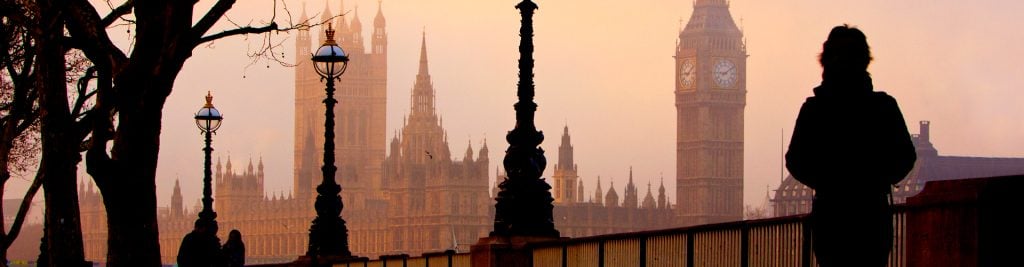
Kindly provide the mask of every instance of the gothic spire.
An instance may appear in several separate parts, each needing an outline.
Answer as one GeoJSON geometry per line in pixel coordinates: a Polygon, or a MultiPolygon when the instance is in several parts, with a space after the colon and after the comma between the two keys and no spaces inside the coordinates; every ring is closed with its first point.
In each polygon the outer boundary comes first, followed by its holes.
{"type": "MultiPolygon", "coordinates": [[[[308,16],[306,10],[306,3],[304,0],[302,3],[302,9],[299,21],[302,23],[307,23],[308,25],[308,16]]],[[[303,29],[305,29],[304,27],[303,29]]]]}
{"type": "Polygon", "coordinates": [[[618,195],[614,186],[614,179],[612,179],[610,183],[610,188],[609,188],[605,198],[605,206],[608,207],[618,207],[619,205],[619,200],[618,195]]]}
{"type": "Polygon", "coordinates": [[[562,139],[562,146],[564,146],[568,144],[570,144],[570,139],[569,130],[567,124],[564,127],[562,139]]]}
{"type": "Polygon", "coordinates": [[[327,22],[327,20],[333,17],[333,15],[330,9],[329,1],[325,1],[325,5],[324,10],[321,15],[321,21],[323,22],[327,22]]]}
{"type": "Polygon", "coordinates": [[[662,174],[661,179],[661,183],[658,191],[658,195],[657,204],[659,209],[663,209],[667,208],[667,198],[665,194],[664,177],[662,174]]]}
{"type": "Polygon", "coordinates": [[[569,132],[567,125],[564,128],[560,146],[559,147],[559,153],[558,164],[554,167],[560,170],[573,170],[575,165],[574,160],[574,153],[569,132]]]}
{"type": "Polygon", "coordinates": [[[630,208],[636,208],[639,203],[638,194],[637,189],[633,181],[633,175],[632,166],[630,166],[629,178],[624,190],[624,195],[623,206],[630,208]]]}
{"type": "Polygon", "coordinates": [[[428,63],[426,50],[425,35],[425,29],[422,34],[421,47],[421,52],[419,64],[419,71],[417,76],[424,76],[429,77],[428,63]]]}
{"type": "MultiPolygon", "coordinates": [[[[327,29],[331,24],[330,20],[332,19],[333,15],[330,9],[329,1],[325,1],[325,6],[323,11],[320,16],[319,23],[324,23],[327,25],[321,25],[322,29],[327,29]]],[[[326,31],[320,29],[319,38],[319,42],[317,45],[323,44],[328,38],[326,35],[326,31]]]]}
{"type": "Polygon", "coordinates": [[[385,26],[386,22],[385,18],[382,11],[382,0],[378,0],[378,11],[374,19],[374,24],[376,28],[382,28],[385,26]]]}
{"type": "Polygon", "coordinates": [[[435,99],[435,94],[430,77],[428,69],[427,53],[425,39],[425,33],[424,31],[421,43],[421,52],[419,66],[419,72],[417,75],[412,94],[412,111],[410,115],[411,118],[419,118],[421,117],[432,118],[436,116],[434,103],[435,99]]]}
{"type": "Polygon", "coordinates": [[[649,181],[646,194],[642,203],[641,208],[649,209],[650,208],[656,208],[656,202],[652,194],[652,189],[651,184],[649,181]]]}
{"type": "Polygon", "coordinates": [[[362,26],[361,22],[359,18],[359,8],[357,4],[354,8],[354,13],[353,17],[351,21],[351,27],[354,32],[361,32],[362,26]]]}
{"type": "Polygon", "coordinates": [[[584,196],[583,191],[584,193],[584,188],[582,179],[578,179],[577,191],[576,196],[577,194],[577,202],[580,203],[584,202],[584,196]]]}

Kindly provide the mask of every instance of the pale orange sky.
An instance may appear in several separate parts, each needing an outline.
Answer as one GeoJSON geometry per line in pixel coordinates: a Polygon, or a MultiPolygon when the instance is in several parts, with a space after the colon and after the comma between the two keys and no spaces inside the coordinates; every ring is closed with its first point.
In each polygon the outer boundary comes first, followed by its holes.
{"type": "MultiPolygon", "coordinates": [[[[912,133],[916,133],[918,120],[932,120],[932,140],[942,154],[985,156],[1024,157],[1024,109],[1020,87],[1024,82],[1024,53],[1019,47],[1024,39],[1015,11],[1024,9],[1021,1],[885,0],[843,1],[786,0],[774,1],[733,0],[730,7],[735,20],[741,20],[749,47],[745,144],[745,204],[762,205],[767,185],[774,189],[780,178],[780,130],[787,141],[799,106],[819,81],[820,71],[815,58],[830,28],[841,23],[856,25],[866,33],[876,59],[870,68],[877,88],[897,97],[912,133]]],[[[620,193],[631,165],[642,197],[650,180],[656,188],[661,173],[674,203],[675,167],[674,48],[680,26],[692,13],[692,1],[537,0],[540,7],[535,17],[536,39],[537,126],[547,134],[548,178],[557,158],[557,146],[563,125],[569,124],[580,172],[589,198],[598,174],[606,184],[613,178],[620,193]]],[[[486,136],[491,153],[491,173],[503,157],[505,132],[513,128],[519,16],[513,6],[519,1],[432,0],[387,0],[383,2],[389,36],[388,140],[408,112],[410,92],[417,67],[421,31],[426,28],[430,69],[453,155],[460,157],[470,141],[476,151],[486,136]]],[[[214,138],[215,158],[231,155],[236,169],[242,170],[249,157],[265,159],[268,193],[292,191],[293,69],[263,62],[248,67],[247,49],[259,46],[261,35],[220,40],[208,47],[198,48],[185,66],[164,109],[162,144],[157,180],[161,207],[167,205],[175,178],[180,178],[187,206],[201,195],[202,137],[191,119],[209,89],[215,96],[214,104],[225,114],[225,122],[214,138]]],[[[270,1],[239,1],[228,15],[237,23],[266,21],[270,16],[270,1]]],[[[377,10],[376,0],[345,0],[345,10],[359,6],[359,18],[368,28],[377,10]]],[[[286,41],[281,50],[288,62],[294,60],[294,33],[273,34],[274,41],[286,41]]],[[[324,0],[307,3],[307,13],[312,16],[323,11],[324,0]]],[[[296,20],[303,2],[287,1],[296,20]]],[[[127,36],[124,28],[110,29],[112,36],[127,36]]],[[[339,0],[329,0],[334,13],[338,14],[339,0]]],[[[371,28],[363,29],[368,43],[371,28]]],[[[287,24],[280,11],[277,22],[287,24]]],[[[221,20],[222,29],[230,25],[221,20]]]]}

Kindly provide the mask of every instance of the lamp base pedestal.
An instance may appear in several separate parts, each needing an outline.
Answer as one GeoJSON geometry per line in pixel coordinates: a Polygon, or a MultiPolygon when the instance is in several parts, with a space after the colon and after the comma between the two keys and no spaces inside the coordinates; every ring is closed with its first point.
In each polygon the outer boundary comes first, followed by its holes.
{"type": "Polygon", "coordinates": [[[477,267],[528,267],[533,266],[532,251],[526,246],[531,243],[547,242],[567,239],[569,238],[543,237],[519,236],[502,237],[504,236],[493,236],[489,237],[480,238],[478,242],[471,246],[471,258],[472,266],[477,267]]]}

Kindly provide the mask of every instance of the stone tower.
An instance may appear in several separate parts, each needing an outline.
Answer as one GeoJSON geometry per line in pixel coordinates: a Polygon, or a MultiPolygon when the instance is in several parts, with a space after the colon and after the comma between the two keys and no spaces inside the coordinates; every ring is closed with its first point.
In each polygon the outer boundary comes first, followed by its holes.
{"type": "Polygon", "coordinates": [[[577,166],[573,159],[574,153],[570,138],[568,127],[565,126],[558,151],[559,151],[558,163],[554,165],[553,186],[554,202],[558,204],[568,204],[577,201],[577,194],[576,190],[578,177],[577,166]]]}
{"type": "Polygon", "coordinates": [[[743,203],[743,167],[744,113],[746,90],[746,50],[741,31],[734,22],[730,14],[728,0],[696,0],[691,18],[679,35],[676,53],[676,79],[675,90],[677,114],[677,180],[676,195],[682,224],[695,225],[737,220],[742,219],[743,203]]]}
{"type": "Polygon", "coordinates": [[[414,82],[411,97],[411,110],[407,120],[391,142],[390,153],[384,161],[385,193],[389,199],[386,241],[391,251],[399,251],[412,254],[444,250],[459,245],[463,249],[488,231],[490,215],[486,207],[491,201],[488,191],[489,158],[486,144],[482,145],[475,160],[472,145],[468,146],[461,161],[453,160],[446,134],[436,109],[436,94],[429,71],[425,33],[420,48],[419,70],[414,82]]]}
{"type": "Polygon", "coordinates": [[[638,195],[638,191],[633,181],[633,174],[632,167],[630,167],[629,176],[628,181],[625,187],[624,194],[624,198],[622,204],[623,207],[634,209],[638,208],[639,202],[638,195]]]}
{"type": "MultiPolygon", "coordinates": [[[[385,154],[386,136],[387,38],[384,16],[379,8],[374,21],[370,49],[366,49],[362,36],[362,26],[357,12],[345,6],[343,1],[338,1],[339,10],[332,10],[329,4],[322,13],[320,20],[328,20],[336,31],[337,42],[349,55],[350,61],[346,71],[337,84],[337,95],[335,138],[338,171],[335,178],[344,189],[341,194],[346,206],[345,211],[362,209],[368,199],[377,199],[383,196],[381,189],[381,168],[385,154]],[[345,14],[332,19],[333,14],[345,14]]],[[[323,43],[325,37],[323,27],[299,29],[296,41],[296,53],[297,65],[295,69],[294,181],[296,197],[315,197],[314,187],[319,184],[323,147],[325,85],[312,67],[311,51],[323,43]],[[317,31],[318,43],[312,43],[311,31],[317,31]]],[[[301,19],[307,18],[304,10],[301,19]]]]}
{"type": "Polygon", "coordinates": [[[180,185],[178,179],[176,179],[172,193],[170,209],[169,214],[172,217],[181,217],[184,213],[183,202],[180,185]]]}

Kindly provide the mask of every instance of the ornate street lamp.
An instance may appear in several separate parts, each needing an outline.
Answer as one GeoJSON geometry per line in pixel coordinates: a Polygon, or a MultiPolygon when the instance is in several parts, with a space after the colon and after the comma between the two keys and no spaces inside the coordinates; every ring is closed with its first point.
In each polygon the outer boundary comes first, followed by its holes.
{"type": "Polygon", "coordinates": [[[533,79],[533,15],[538,6],[530,0],[524,0],[515,7],[520,10],[522,18],[520,31],[521,41],[519,48],[520,55],[517,92],[518,101],[514,106],[516,113],[516,123],[514,129],[508,133],[506,138],[509,144],[503,163],[509,177],[499,185],[500,191],[496,196],[494,230],[490,233],[490,237],[509,236],[559,237],[559,232],[555,229],[552,212],[553,208],[550,187],[541,177],[546,165],[546,159],[543,154],[543,150],[538,147],[543,141],[543,133],[537,130],[534,121],[537,104],[533,102],[535,87],[533,79]]]}
{"type": "Polygon", "coordinates": [[[348,237],[345,222],[340,216],[344,206],[340,194],[341,186],[334,181],[337,168],[335,164],[335,135],[334,131],[335,123],[334,107],[337,102],[334,98],[334,83],[345,72],[349,59],[347,55],[334,40],[334,31],[329,23],[326,32],[326,41],[312,56],[314,67],[322,80],[326,80],[326,97],[324,102],[326,106],[325,119],[324,150],[322,171],[323,175],[322,183],[317,187],[317,197],[315,201],[316,218],[312,222],[309,235],[309,243],[307,256],[312,258],[313,263],[317,264],[317,257],[344,258],[352,258],[348,245],[348,237]]]}
{"type": "Polygon", "coordinates": [[[185,266],[202,266],[213,264],[219,260],[219,254],[220,242],[216,235],[218,228],[216,220],[216,214],[213,210],[211,158],[212,148],[212,136],[221,125],[223,119],[222,115],[212,104],[212,95],[208,92],[206,103],[194,116],[197,126],[205,136],[205,144],[204,151],[205,155],[204,168],[202,208],[194,225],[193,231],[184,237],[178,255],[178,264],[185,266]]]}
{"type": "Polygon", "coordinates": [[[209,91],[206,100],[206,104],[196,113],[195,118],[197,127],[205,134],[205,146],[204,150],[205,154],[203,187],[203,208],[199,215],[198,221],[208,223],[208,226],[214,226],[212,234],[216,234],[216,214],[213,210],[212,203],[212,187],[211,154],[213,150],[211,146],[212,142],[212,136],[221,125],[223,118],[221,114],[212,104],[212,96],[209,91]]]}

